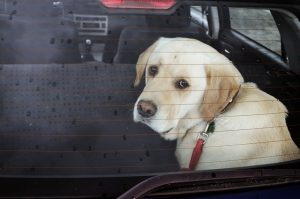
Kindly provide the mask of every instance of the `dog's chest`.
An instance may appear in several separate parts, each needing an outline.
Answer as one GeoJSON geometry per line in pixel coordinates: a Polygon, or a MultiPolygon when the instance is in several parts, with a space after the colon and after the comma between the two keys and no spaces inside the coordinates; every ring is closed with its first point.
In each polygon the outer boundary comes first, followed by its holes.
{"type": "MultiPolygon", "coordinates": [[[[253,133],[253,127],[246,118],[235,118],[230,116],[228,117],[220,117],[215,120],[215,125],[214,132],[210,133],[208,139],[204,145],[202,154],[198,163],[197,170],[202,170],[218,168],[235,167],[237,166],[237,162],[232,160],[246,159],[250,156],[254,156],[253,155],[257,149],[252,147],[251,143],[256,143],[259,139],[257,134],[253,133]],[[244,126],[247,122],[249,125],[244,126]]],[[[197,134],[202,132],[198,129],[197,133],[188,133],[184,139],[178,141],[177,146],[176,152],[176,156],[182,168],[188,168],[194,148],[196,144],[197,140],[197,134]]],[[[257,122],[257,126],[262,125],[263,121],[257,122]]],[[[266,149],[262,149],[263,151],[266,149]]]]}

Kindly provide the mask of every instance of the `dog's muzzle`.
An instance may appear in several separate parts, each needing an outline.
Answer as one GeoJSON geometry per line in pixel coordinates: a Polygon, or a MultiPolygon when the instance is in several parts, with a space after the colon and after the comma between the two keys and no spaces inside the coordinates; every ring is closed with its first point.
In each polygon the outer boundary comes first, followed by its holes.
{"type": "Polygon", "coordinates": [[[157,106],[151,101],[144,100],[140,100],[137,105],[137,110],[140,116],[142,116],[144,118],[149,118],[155,115],[157,111],[157,106]]]}

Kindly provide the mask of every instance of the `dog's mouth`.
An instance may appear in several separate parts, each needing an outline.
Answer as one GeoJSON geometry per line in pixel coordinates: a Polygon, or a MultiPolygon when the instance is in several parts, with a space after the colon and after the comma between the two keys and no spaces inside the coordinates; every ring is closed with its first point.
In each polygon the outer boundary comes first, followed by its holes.
{"type": "Polygon", "coordinates": [[[172,128],[168,130],[161,133],[163,135],[167,134],[168,133],[172,130],[174,129],[172,128]]]}

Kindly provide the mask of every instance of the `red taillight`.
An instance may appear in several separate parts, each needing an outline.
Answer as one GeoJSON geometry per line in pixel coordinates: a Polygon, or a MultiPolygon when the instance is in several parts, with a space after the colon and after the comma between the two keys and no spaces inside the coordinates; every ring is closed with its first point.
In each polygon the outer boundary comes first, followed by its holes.
{"type": "Polygon", "coordinates": [[[175,5],[175,0],[100,0],[101,3],[105,6],[109,8],[125,8],[144,9],[168,9],[175,5]]]}

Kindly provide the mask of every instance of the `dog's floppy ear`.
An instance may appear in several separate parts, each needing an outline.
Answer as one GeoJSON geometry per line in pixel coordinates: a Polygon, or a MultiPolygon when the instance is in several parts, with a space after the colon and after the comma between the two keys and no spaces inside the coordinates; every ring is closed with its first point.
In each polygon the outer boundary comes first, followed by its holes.
{"type": "Polygon", "coordinates": [[[240,85],[243,81],[243,78],[237,69],[233,65],[229,64],[223,65],[206,65],[205,68],[207,76],[207,86],[205,91],[204,96],[200,109],[201,116],[205,121],[209,121],[219,114],[225,107],[233,98],[237,93],[240,87],[240,85]]]}
{"type": "Polygon", "coordinates": [[[149,47],[141,54],[140,55],[137,62],[136,67],[136,78],[133,85],[134,85],[134,87],[138,86],[140,83],[141,79],[143,75],[148,62],[151,55],[157,46],[158,42],[157,40],[155,43],[154,43],[149,47]]]}

